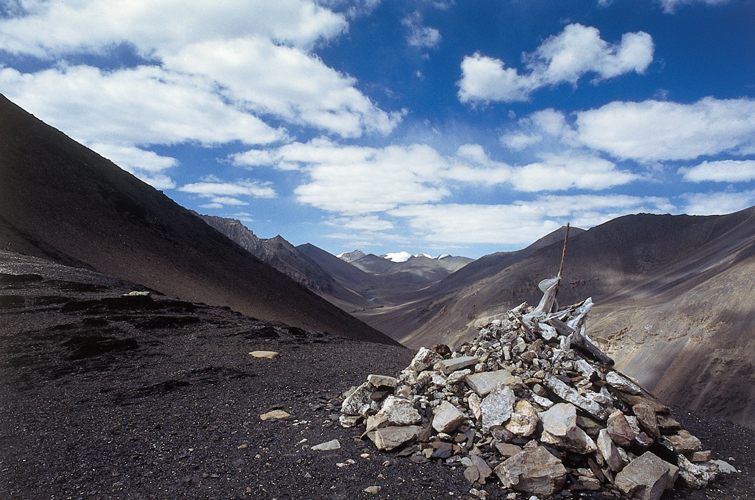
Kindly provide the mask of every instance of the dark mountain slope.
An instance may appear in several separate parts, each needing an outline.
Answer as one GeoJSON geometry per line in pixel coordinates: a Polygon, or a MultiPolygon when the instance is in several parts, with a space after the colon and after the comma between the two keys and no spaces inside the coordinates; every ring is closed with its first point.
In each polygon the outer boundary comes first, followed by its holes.
{"type": "Polygon", "coordinates": [[[139,283],[169,295],[196,302],[228,306],[240,312],[262,319],[285,322],[290,325],[349,337],[391,343],[391,339],[347,314],[259,260],[164,195],[53,128],[46,125],[1,96],[0,104],[0,214],[4,221],[2,248],[14,251],[22,250],[35,255],[79,262],[102,273],[139,283]]]}

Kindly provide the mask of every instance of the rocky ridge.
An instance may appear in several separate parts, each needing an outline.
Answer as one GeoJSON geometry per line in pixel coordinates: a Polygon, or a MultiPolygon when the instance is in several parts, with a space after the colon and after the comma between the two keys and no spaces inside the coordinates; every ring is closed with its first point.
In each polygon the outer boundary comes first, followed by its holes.
{"type": "Polygon", "coordinates": [[[669,409],[632,379],[613,369],[613,362],[593,345],[585,333],[585,320],[593,304],[590,299],[554,312],[559,278],[542,282],[543,298],[535,309],[524,304],[480,327],[476,338],[452,351],[442,344],[420,349],[412,361],[396,378],[371,374],[366,382],[346,393],[341,409],[340,424],[346,428],[361,426],[362,438],[369,438],[380,451],[396,451],[416,464],[435,460],[452,466],[464,466],[464,477],[474,486],[469,492],[486,499],[488,492],[476,488],[495,478],[515,499],[517,491],[544,497],[578,491],[599,492],[605,498],[634,498],[658,500],[665,490],[676,487],[703,488],[722,474],[737,471],[723,460],[711,460],[711,451],[704,450],[700,440],[681,427],[669,409]]]}

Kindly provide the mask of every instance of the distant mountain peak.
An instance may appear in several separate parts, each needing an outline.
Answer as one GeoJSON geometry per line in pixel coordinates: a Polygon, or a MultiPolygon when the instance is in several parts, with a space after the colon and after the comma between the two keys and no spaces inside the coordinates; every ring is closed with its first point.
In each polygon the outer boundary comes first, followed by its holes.
{"type": "Polygon", "coordinates": [[[350,252],[345,252],[336,256],[340,259],[350,263],[360,259],[366,256],[364,252],[358,249],[356,249],[350,252]]]}
{"type": "Polygon", "coordinates": [[[401,252],[388,253],[381,256],[383,258],[390,261],[397,263],[402,263],[407,261],[413,258],[420,258],[422,257],[433,260],[440,260],[451,256],[448,254],[442,254],[437,256],[433,256],[426,253],[421,253],[412,255],[408,252],[404,251],[399,251],[401,252]]]}

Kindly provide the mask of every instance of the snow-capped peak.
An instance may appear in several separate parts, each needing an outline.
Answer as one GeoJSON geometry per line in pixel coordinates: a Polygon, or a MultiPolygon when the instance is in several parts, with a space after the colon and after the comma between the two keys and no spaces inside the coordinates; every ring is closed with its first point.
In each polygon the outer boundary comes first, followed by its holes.
{"type": "Polygon", "coordinates": [[[427,258],[433,260],[439,260],[450,255],[446,254],[435,257],[425,253],[415,254],[413,255],[405,251],[389,253],[381,256],[384,258],[391,261],[396,263],[400,263],[408,261],[411,257],[417,258],[422,257],[427,258]]]}
{"type": "Polygon", "coordinates": [[[388,253],[382,256],[384,258],[391,261],[396,263],[400,263],[408,261],[412,256],[411,254],[405,251],[400,251],[402,252],[388,253]]]}

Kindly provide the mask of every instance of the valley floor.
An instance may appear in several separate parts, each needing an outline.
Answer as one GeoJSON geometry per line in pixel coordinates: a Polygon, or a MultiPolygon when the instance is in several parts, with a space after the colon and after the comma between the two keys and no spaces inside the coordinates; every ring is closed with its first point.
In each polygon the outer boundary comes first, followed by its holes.
{"type": "MultiPolygon", "coordinates": [[[[160,499],[193,498],[241,499],[472,498],[461,470],[436,463],[415,464],[392,453],[379,453],[353,429],[343,429],[337,424],[342,393],[372,373],[394,375],[409,363],[414,353],[408,349],[353,341],[257,321],[226,309],[186,303],[155,294],[122,296],[141,287],[87,272],[31,260],[0,261],[0,499],[160,499]],[[341,449],[315,452],[311,446],[337,439],[341,449]],[[277,359],[254,358],[248,353],[259,349],[280,352],[277,359]],[[287,411],[289,418],[261,420],[259,416],[273,410],[287,411]],[[363,491],[372,485],[381,487],[377,495],[363,491]]],[[[676,409],[677,419],[718,456],[742,470],[703,491],[681,491],[668,498],[701,499],[755,499],[755,431],[676,409]]],[[[489,499],[505,499],[508,493],[495,482],[485,486],[489,499]]]]}

